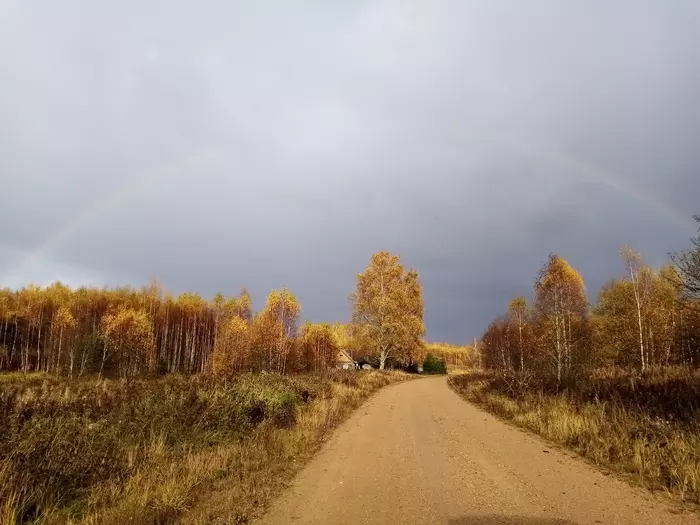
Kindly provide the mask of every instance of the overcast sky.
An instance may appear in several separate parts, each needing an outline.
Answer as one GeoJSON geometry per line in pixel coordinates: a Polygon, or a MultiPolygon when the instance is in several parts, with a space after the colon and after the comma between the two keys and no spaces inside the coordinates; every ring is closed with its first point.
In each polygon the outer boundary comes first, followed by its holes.
{"type": "Polygon", "coordinates": [[[348,320],[348,296],[372,252],[388,248],[419,272],[425,289],[427,338],[458,343],[477,337],[514,294],[530,294],[537,271],[552,250],[567,258],[584,276],[592,300],[602,282],[622,272],[617,249],[625,242],[635,246],[652,265],[665,262],[667,252],[685,247],[695,230],[691,217],[700,207],[700,1],[648,1],[394,0],[328,2],[250,1],[0,1],[0,286],[59,280],[72,284],[143,284],[156,275],[171,291],[233,294],[248,286],[259,308],[270,289],[287,285],[299,298],[306,318],[321,321],[348,320]]]}

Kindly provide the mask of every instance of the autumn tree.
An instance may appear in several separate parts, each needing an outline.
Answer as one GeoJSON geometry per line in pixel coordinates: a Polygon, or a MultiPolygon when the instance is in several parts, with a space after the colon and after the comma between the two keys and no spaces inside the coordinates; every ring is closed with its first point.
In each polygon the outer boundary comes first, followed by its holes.
{"type": "Polygon", "coordinates": [[[682,291],[675,268],[666,265],[657,272],[646,266],[640,270],[638,279],[644,282],[644,298],[639,309],[634,284],[631,279],[617,279],[609,282],[600,291],[597,303],[593,310],[594,329],[596,345],[601,363],[642,367],[642,354],[645,369],[657,365],[680,364],[684,361],[681,351],[683,344],[681,335],[688,320],[688,312],[682,301],[682,291]]]}
{"type": "Polygon", "coordinates": [[[109,355],[115,356],[117,367],[121,376],[134,376],[153,367],[155,359],[155,345],[152,325],[146,310],[137,310],[121,306],[114,311],[108,313],[101,319],[101,330],[104,341],[103,359],[100,368],[100,376],[103,372],[105,364],[109,355]]]}
{"type": "Polygon", "coordinates": [[[354,351],[354,344],[351,333],[352,329],[351,325],[335,322],[330,327],[335,339],[336,345],[340,348],[344,349],[354,351]]]}
{"type": "Polygon", "coordinates": [[[300,346],[300,355],[301,369],[304,371],[322,371],[328,369],[333,363],[339,348],[336,337],[330,325],[326,323],[321,324],[305,322],[301,327],[299,340],[300,346]]]}
{"type": "Polygon", "coordinates": [[[675,266],[681,279],[686,297],[695,300],[700,300],[700,215],[695,215],[693,219],[698,223],[699,227],[696,237],[691,238],[691,247],[686,250],[677,252],[671,255],[671,259],[675,266]]]}
{"type": "Polygon", "coordinates": [[[236,304],[236,313],[239,317],[247,322],[251,322],[253,315],[252,304],[252,300],[248,291],[246,288],[243,288],[240,293],[239,297],[236,304]]]}
{"type": "Polygon", "coordinates": [[[491,323],[483,335],[480,346],[484,361],[487,368],[501,370],[510,371],[514,370],[514,349],[515,349],[512,325],[507,317],[503,316],[498,318],[491,323]]]}
{"type": "Polygon", "coordinates": [[[476,365],[476,357],[474,347],[470,345],[457,345],[446,343],[433,342],[429,343],[425,343],[425,354],[429,353],[445,362],[446,364],[456,366],[472,366],[476,365]]]}
{"type": "Polygon", "coordinates": [[[214,374],[219,375],[231,375],[242,372],[246,369],[249,362],[250,347],[251,341],[250,326],[246,321],[237,316],[234,316],[226,321],[220,326],[219,331],[213,351],[212,366],[214,374]]]}
{"type": "MultiPolygon", "coordinates": [[[[62,364],[62,352],[65,339],[69,336],[76,327],[77,323],[68,305],[62,304],[57,308],[53,322],[53,326],[57,334],[58,340],[58,345],[56,357],[56,370],[60,372],[62,364]]],[[[70,375],[73,376],[75,355],[71,348],[70,352],[69,365],[70,375]]]]}
{"type": "Polygon", "coordinates": [[[369,264],[363,273],[357,274],[357,289],[351,296],[353,307],[352,325],[354,335],[367,351],[378,358],[380,369],[384,369],[388,358],[392,357],[398,361],[408,364],[417,357],[424,332],[422,291],[417,272],[411,270],[406,272],[400,262],[399,257],[391,254],[386,250],[373,255],[369,264]]]}
{"type": "Polygon", "coordinates": [[[587,302],[583,280],[579,273],[564,259],[552,253],[547,262],[542,268],[535,284],[535,307],[539,315],[544,333],[549,342],[544,349],[550,357],[556,371],[557,382],[560,382],[563,376],[571,373],[575,366],[579,364],[582,357],[583,341],[585,335],[587,311],[587,302]]]}
{"type": "Polygon", "coordinates": [[[508,312],[508,318],[515,326],[517,330],[517,344],[519,356],[519,368],[521,372],[525,370],[525,354],[526,334],[528,311],[527,301],[525,297],[520,296],[512,299],[509,305],[508,312]]]}
{"type": "Polygon", "coordinates": [[[273,290],[268,296],[265,308],[254,317],[252,324],[253,331],[252,338],[252,357],[255,369],[285,373],[287,365],[287,360],[294,348],[294,340],[297,334],[297,327],[301,306],[293,294],[287,289],[273,290]]]}
{"type": "Polygon", "coordinates": [[[638,344],[641,370],[644,371],[648,364],[648,358],[645,354],[643,328],[645,321],[644,317],[646,313],[651,286],[652,277],[650,269],[644,265],[640,254],[629,247],[626,246],[621,249],[621,254],[627,274],[630,280],[633,293],[636,314],[638,333],[638,344]]]}

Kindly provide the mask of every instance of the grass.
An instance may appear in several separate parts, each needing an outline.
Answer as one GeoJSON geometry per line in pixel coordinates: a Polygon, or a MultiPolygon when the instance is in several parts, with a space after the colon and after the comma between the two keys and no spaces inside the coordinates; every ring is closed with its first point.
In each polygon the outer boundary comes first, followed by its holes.
{"type": "Polygon", "coordinates": [[[351,372],[299,376],[251,375],[226,380],[208,377],[170,377],[132,381],[100,380],[63,380],[41,375],[5,377],[0,384],[0,524],[127,524],[144,525],[187,523],[241,524],[256,516],[322,442],[331,430],[378,388],[409,377],[399,372],[351,372]]]}
{"type": "Polygon", "coordinates": [[[695,392],[700,384],[700,377],[689,372],[672,370],[639,376],[619,371],[595,373],[585,381],[569,385],[558,391],[545,382],[488,372],[473,372],[448,378],[450,386],[467,399],[502,418],[535,432],[549,440],[574,450],[594,463],[619,473],[651,490],[665,491],[681,501],[696,504],[700,503],[700,411],[697,407],[698,398],[684,394],[674,399],[673,392],[695,392]],[[651,397],[653,391],[658,397],[651,397]]]}

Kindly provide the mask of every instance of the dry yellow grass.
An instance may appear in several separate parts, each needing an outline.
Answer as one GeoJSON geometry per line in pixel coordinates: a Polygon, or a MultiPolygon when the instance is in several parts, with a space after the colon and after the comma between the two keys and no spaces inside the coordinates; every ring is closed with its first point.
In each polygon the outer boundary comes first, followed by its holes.
{"type": "Polygon", "coordinates": [[[672,422],[631,409],[613,401],[598,401],[582,402],[566,395],[553,395],[535,391],[524,391],[516,399],[495,389],[493,384],[484,373],[450,377],[450,385],[467,399],[501,417],[557,443],[569,447],[596,464],[625,475],[630,479],[649,489],[665,491],[682,501],[695,504],[700,503],[700,436],[695,427],[672,422]]]}
{"type": "MultiPolygon", "coordinates": [[[[77,492],[73,498],[60,500],[52,492],[53,485],[36,486],[43,494],[30,494],[36,485],[30,477],[19,478],[16,465],[23,443],[19,432],[15,449],[0,457],[0,479],[6,483],[0,508],[0,525],[15,525],[19,523],[90,525],[115,525],[124,523],[147,525],[178,523],[197,524],[242,524],[257,514],[319,446],[331,430],[370,395],[381,387],[411,377],[403,372],[371,372],[331,374],[331,378],[304,376],[297,378],[268,378],[258,382],[254,376],[245,380],[244,397],[232,397],[232,403],[239,399],[252,399],[251,408],[257,407],[260,400],[264,400],[266,417],[253,427],[231,433],[219,419],[228,417],[227,412],[214,410],[219,404],[211,401],[201,409],[211,412],[206,421],[209,427],[201,432],[169,429],[154,422],[143,439],[124,444],[114,456],[119,459],[118,475],[106,475],[77,492]],[[286,402],[293,392],[305,392],[315,388],[315,394],[303,403],[297,395],[293,405],[286,402]],[[286,415],[286,406],[294,406],[293,415],[286,415]],[[289,384],[297,388],[290,394],[289,384]],[[35,514],[26,513],[29,507],[35,514]]],[[[11,399],[18,408],[48,402],[45,398],[59,384],[48,387],[39,385],[37,389],[27,389],[11,399]]],[[[122,437],[118,429],[124,418],[109,418],[94,427],[94,432],[109,432],[122,437]]],[[[175,403],[178,388],[191,384],[188,379],[168,383],[171,403],[175,403]]],[[[200,399],[216,399],[215,384],[201,384],[206,390],[197,394],[200,399]]],[[[118,387],[100,384],[85,385],[84,391],[118,387]]],[[[56,473],[61,474],[58,463],[64,456],[56,456],[56,473]]],[[[229,396],[241,389],[229,385],[229,396]]],[[[175,420],[165,418],[163,423],[172,426],[175,420]]]]}

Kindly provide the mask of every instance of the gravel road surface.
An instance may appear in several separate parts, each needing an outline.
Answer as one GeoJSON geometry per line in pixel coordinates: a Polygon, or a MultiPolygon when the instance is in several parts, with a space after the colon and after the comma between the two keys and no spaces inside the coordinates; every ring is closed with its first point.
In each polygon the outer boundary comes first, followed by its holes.
{"type": "Polygon", "coordinates": [[[570,453],[553,447],[538,438],[504,423],[463,400],[448,388],[445,377],[414,380],[385,388],[359,408],[351,418],[338,428],[320,452],[295,479],[289,489],[278,498],[260,522],[264,525],[429,524],[457,525],[662,524],[700,524],[698,515],[680,512],[661,498],[599,471],[570,453]]]}

